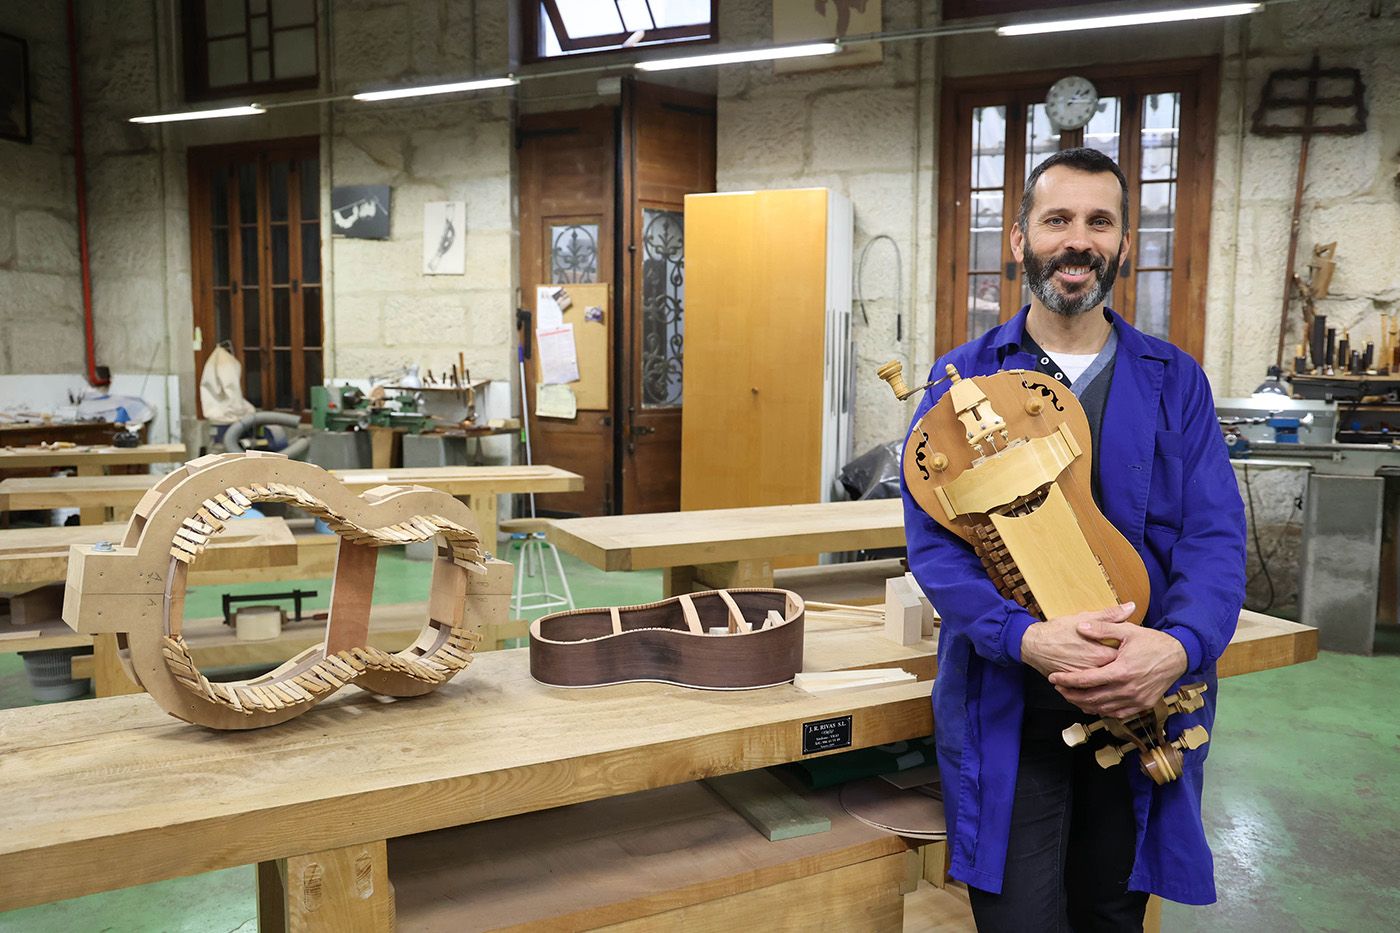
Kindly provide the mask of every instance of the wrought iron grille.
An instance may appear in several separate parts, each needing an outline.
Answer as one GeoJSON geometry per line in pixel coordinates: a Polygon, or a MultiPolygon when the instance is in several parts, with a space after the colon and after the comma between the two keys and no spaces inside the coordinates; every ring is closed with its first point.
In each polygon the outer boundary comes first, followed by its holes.
{"type": "Polygon", "coordinates": [[[598,282],[598,258],[597,243],[599,228],[598,224],[571,224],[551,226],[551,282],[559,284],[585,284],[598,282]]]}
{"type": "Polygon", "coordinates": [[[643,209],[642,331],[642,402],[644,408],[679,407],[682,403],[682,375],[684,332],[684,232],[682,212],[653,209],[643,209]]]}

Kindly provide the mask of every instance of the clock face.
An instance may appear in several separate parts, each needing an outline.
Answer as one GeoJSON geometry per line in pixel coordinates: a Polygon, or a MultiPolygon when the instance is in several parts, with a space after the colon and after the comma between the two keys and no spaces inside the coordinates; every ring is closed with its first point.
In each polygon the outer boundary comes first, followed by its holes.
{"type": "Polygon", "coordinates": [[[1057,81],[1050,89],[1045,102],[1047,116],[1055,128],[1061,130],[1076,130],[1086,125],[1097,111],[1098,97],[1095,87],[1088,79],[1077,76],[1068,76],[1057,81]]]}

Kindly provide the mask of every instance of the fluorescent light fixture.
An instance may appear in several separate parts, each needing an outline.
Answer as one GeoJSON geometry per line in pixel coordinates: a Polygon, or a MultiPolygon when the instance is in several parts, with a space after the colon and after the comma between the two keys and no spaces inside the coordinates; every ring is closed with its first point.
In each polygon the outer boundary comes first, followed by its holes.
{"type": "Polygon", "coordinates": [[[652,60],[637,62],[634,68],[645,71],[658,71],[721,65],[725,64],[795,58],[831,54],[839,51],[839,45],[831,42],[824,42],[782,47],[775,47],[652,60]]]}
{"type": "Polygon", "coordinates": [[[1252,13],[1261,8],[1262,3],[1252,2],[1210,6],[1186,7],[1128,14],[1026,23],[998,27],[995,32],[1000,36],[1018,36],[1180,21],[1235,16],[1252,13]]]}
{"type": "Polygon", "coordinates": [[[511,77],[500,77],[437,85],[403,88],[357,93],[352,98],[359,101],[376,101],[398,99],[510,87],[518,84],[518,79],[511,77]]]}
{"type": "Polygon", "coordinates": [[[264,113],[264,109],[256,104],[223,108],[131,117],[129,122],[143,124],[165,123],[253,115],[264,113]]]}

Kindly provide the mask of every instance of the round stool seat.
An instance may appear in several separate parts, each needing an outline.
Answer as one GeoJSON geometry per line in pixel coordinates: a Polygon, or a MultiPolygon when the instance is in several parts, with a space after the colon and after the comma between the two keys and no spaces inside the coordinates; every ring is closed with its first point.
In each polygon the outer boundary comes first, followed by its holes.
{"type": "Polygon", "coordinates": [[[552,528],[553,520],[546,518],[515,518],[499,522],[499,527],[502,531],[513,534],[518,533],[530,534],[536,532],[545,532],[552,528]]]}

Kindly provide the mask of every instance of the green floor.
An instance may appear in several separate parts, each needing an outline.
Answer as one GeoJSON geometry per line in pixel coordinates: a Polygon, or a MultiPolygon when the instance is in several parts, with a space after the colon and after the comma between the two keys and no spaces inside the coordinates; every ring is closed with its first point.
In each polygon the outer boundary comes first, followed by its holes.
{"type": "MultiPolygon", "coordinates": [[[[1221,900],[1210,908],[1165,907],[1163,927],[1172,933],[1191,931],[1379,931],[1396,929],[1400,910],[1400,633],[1388,631],[1373,659],[1326,654],[1311,664],[1224,680],[1207,778],[1205,809],[1221,900]]],[[[143,933],[147,931],[251,931],[256,928],[253,868],[246,866],[0,914],[0,931],[143,933]]],[[[604,574],[565,556],[564,562],[578,606],[637,603],[660,597],[659,572],[604,574]]],[[[393,553],[384,555],[376,583],[376,603],[422,600],[428,587],[428,564],[407,561],[393,553]]],[[[0,654],[0,708],[33,703],[18,657],[0,654]]],[[[187,605],[191,618],[218,615],[220,591],[192,590],[187,605]]],[[[302,581],[300,587],[319,591],[311,607],[325,607],[330,581],[302,581]]],[[[228,588],[231,592],[266,591],[266,584],[228,588]]]]}

